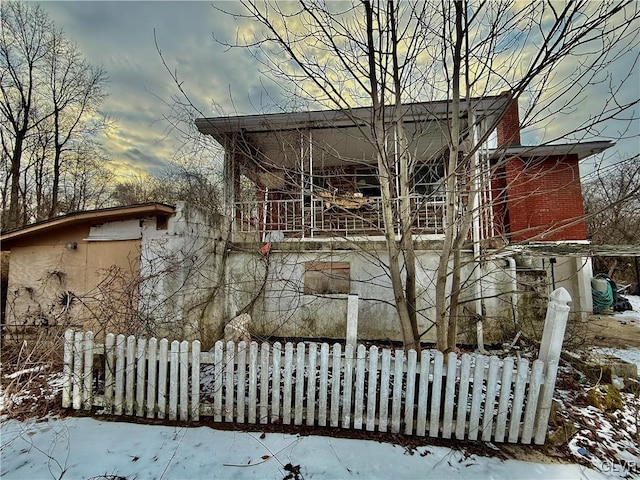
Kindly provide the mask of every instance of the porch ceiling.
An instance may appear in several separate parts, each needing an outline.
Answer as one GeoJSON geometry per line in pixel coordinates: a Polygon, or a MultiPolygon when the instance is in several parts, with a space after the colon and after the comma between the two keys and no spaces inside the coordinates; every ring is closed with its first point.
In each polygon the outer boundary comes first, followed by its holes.
{"type": "MultiPolygon", "coordinates": [[[[370,132],[352,125],[351,127],[316,129],[303,131],[282,131],[250,133],[245,134],[245,138],[258,153],[260,163],[293,168],[303,159],[305,168],[312,157],[314,168],[328,167],[345,164],[357,164],[370,165],[376,163],[376,149],[370,138],[370,132]]],[[[442,122],[432,121],[427,123],[410,123],[406,125],[409,139],[409,149],[412,156],[423,161],[438,157],[446,146],[445,127],[442,122]]],[[[389,139],[390,151],[393,152],[393,139],[389,139]]]]}
{"type": "MultiPolygon", "coordinates": [[[[279,167],[294,167],[303,158],[306,166],[309,159],[309,138],[312,138],[313,163],[317,166],[329,166],[347,163],[357,163],[370,164],[376,162],[374,149],[367,137],[370,133],[368,127],[371,117],[371,107],[363,107],[347,110],[319,111],[195,119],[196,125],[201,133],[210,135],[227,148],[234,144],[245,142],[245,153],[255,157],[258,162],[279,167]]],[[[403,105],[403,117],[409,131],[409,147],[413,155],[420,160],[428,160],[438,156],[445,145],[448,125],[451,116],[450,105],[446,100],[403,105]]],[[[471,106],[463,101],[459,110],[465,112],[472,109],[477,118],[487,118],[490,122],[504,110],[511,100],[508,94],[471,100],[471,106]]],[[[389,107],[388,118],[392,118],[392,107],[389,107]]]]}

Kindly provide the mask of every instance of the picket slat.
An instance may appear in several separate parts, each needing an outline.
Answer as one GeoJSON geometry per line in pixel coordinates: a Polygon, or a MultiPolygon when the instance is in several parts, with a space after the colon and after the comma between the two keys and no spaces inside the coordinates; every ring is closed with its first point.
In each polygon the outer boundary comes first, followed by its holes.
{"type": "Polygon", "coordinates": [[[540,360],[534,360],[531,371],[526,406],[524,414],[524,423],[522,428],[521,443],[530,444],[532,437],[540,390],[542,384],[544,363],[540,360]]]}
{"type": "Polygon", "coordinates": [[[105,380],[104,395],[104,413],[109,414],[113,413],[114,393],[115,379],[114,375],[115,363],[115,335],[111,333],[106,335],[104,349],[105,353],[104,364],[104,376],[105,380]]]}
{"type": "Polygon", "coordinates": [[[239,423],[245,423],[246,407],[246,375],[247,345],[243,340],[237,347],[237,372],[238,382],[236,414],[236,421],[239,423]]]}
{"type": "Polygon", "coordinates": [[[258,412],[259,422],[262,424],[267,424],[269,419],[269,366],[270,346],[266,342],[261,345],[260,352],[260,398],[258,412]]]}
{"type": "Polygon", "coordinates": [[[303,416],[304,386],[305,356],[305,345],[303,342],[299,342],[297,346],[296,357],[295,380],[295,397],[294,420],[294,425],[302,425],[303,416]]]}
{"type": "Polygon", "coordinates": [[[134,415],[134,410],[135,376],[136,364],[136,340],[135,336],[131,335],[127,337],[126,350],[125,381],[125,411],[126,415],[134,415]]]}
{"type": "Polygon", "coordinates": [[[225,384],[224,389],[225,393],[224,404],[224,422],[233,422],[234,418],[234,378],[235,356],[235,343],[229,340],[226,345],[225,356],[225,384]]]}
{"type": "Polygon", "coordinates": [[[223,350],[223,341],[217,341],[214,346],[214,361],[213,404],[214,422],[222,422],[223,392],[223,369],[224,365],[223,350]]]}
{"type": "Polygon", "coordinates": [[[401,410],[402,396],[402,384],[404,365],[404,350],[395,350],[394,355],[394,368],[393,379],[392,400],[391,423],[391,433],[400,433],[401,410]]]}
{"type": "Polygon", "coordinates": [[[65,334],[63,382],[63,405],[77,409],[89,409],[98,404],[108,413],[197,421],[201,415],[213,415],[214,421],[308,425],[387,431],[411,435],[502,442],[538,443],[544,441],[545,427],[540,425],[541,405],[553,391],[547,372],[555,379],[556,363],[533,362],[522,358],[514,371],[515,359],[463,354],[459,359],[453,351],[447,355],[445,366],[442,352],[425,350],[421,352],[359,347],[310,343],[286,344],[283,351],[281,344],[217,342],[211,352],[201,352],[199,342],[173,341],[106,335],[104,344],[96,344],[92,334],[68,330],[65,334]],[[200,404],[200,373],[202,364],[213,365],[213,404],[200,404]],[[93,356],[104,365],[104,396],[96,396],[93,390],[93,356]]]}
{"type": "Polygon", "coordinates": [[[199,421],[200,415],[200,357],[201,345],[200,341],[196,340],[192,343],[192,348],[191,363],[192,361],[191,376],[192,387],[191,396],[191,419],[194,421],[199,421]]]}
{"type": "Polygon", "coordinates": [[[72,406],[72,387],[74,383],[72,380],[73,364],[73,353],[74,331],[69,329],[65,331],[64,340],[63,369],[63,379],[62,402],[63,408],[68,408],[72,406]]]}
{"type": "Polygon", "coordinates": [[[557,360],[551,360],[543,371],[544,376],[535,420],[534,443],[540,445],[544,443],[546,437],[548,426],[548,422],[551,410],[553,399],[553,395],[555,387],[558,364],[557,360]]]}
{"type": "Polygon", "coordinates": [[[415,390],[415,383],[417,364],[417,352],[413,350],[408,351],[407,364],[406,388],[405,393],[405,409],[404,414],[405,434],[410,435],[413,433],[414,422],[413,421],[414,408],[415,390]]]}
{"type": "Polygon", "coordinates": [[[322,343],[320,351],[320,362],[319,385],[318,414],[318,425],[324,427],[327,423],[328,388],[329,386],[328,380],[329,362],[329,345],[326,343],[322,343]]]}
{"type": "Polygon", "coordinates": [[[389,390],[391,371],[391,351],[387,349],[384,349],[381,358],[380,395],[380,401],[378,423],[378,428],[380,432],[386,432],[388,428],[388,416],[389,390]]]}
{"type": "Polygon", "coordinates": [[[291,412],[292,390],[293,356],[293,343],[287,342],[285,346],[284,365],[284,384],[283,393],[282,420],[283,424],[291,424],[291,412]]]}
{"type": "Polygon", "coordinates": [[[115,378],[115,388],[114,411],[115,415],[122,415],[124,406],[125,376],[125,357],[126,353],[125,336],[121,334],[117,336],[116,343],[116,355],[115,378]]]}
{"type": "Polygon", "coordinates": [[[498,413],[496,418],[495,441],[498,442],[503,442],[505,434],[507,420],[507,416],[509,411],[509,401],[511,394],[511,388],[514,362],[513,358],[509,357],[503,361],[502,374],[500,388],[498,408],[498,413]]]}
{"type": "Polygon", "coordinates": [[[179,398],[178,402],[179,414],[179,419],[182,421],[187,421],[189,414],[189,343],[187,340],[180,342],[179,353],[179,398]]]}
{"type": "Polygon", "coordinates": [[[169,419],[172,420],[177,420],[178,406],[179,384],[179,358],[180,342],[176,340],[171,342],[169,357],[169,419]]]}
{"type": "Polygon", "coordinates": [[[361,430],[363,425],[364,403],[364,387],[365,371],[366,349],[365,345],[359,345],[357,349],[356,360],[356,371],[354,407],[354,429],[361,430]]]}
{"type": "Polygon", "coordinates": [[[447,439],[451,438],[453,429],[453,420],[454,402],[457,366],[457,356],[454,352],[450,352],[447,356],[447,375],[445,388],[444,409],[442,432],[442,437],[447,439]]]}
{"type": "Polygon", "coordinates": [[[343,380],[344,384],[342,404],[342,428],[351,428],[352,400],[352,393],[354,358],[354,349],[352,344],[347,344],[345,348],[344,365],[344,378],[343,380]]]}
{"type": "Polygon", "coordinates": [[[313,343],[309,345],[308,360],[307,390],[306,417],[306,426],[313,426],[315,422],[316,389],[317,363],[317,343],[313,343]]]}
{"type": "Polygon", "coordinates": [[[440,417],[440,408],[442,392],[443,362],[443,354],[439,351],[434,351],[434,357],[433,380],[432,389],[431,406],[429,426],[429,437],[436,437],[439,435],[440,417]]]}
{"type": "Polygon", "coordinates": [[[517,374],[515,384],[514,395],[512,403],[512,410],[509,425],[508,443],[516,443],[518,440],[520,432],[520,420],[522,415],[522,411],[524,399],[524,395],[527,381],[529,361],[526,359],[522,359],[518,361],[517,374]]]}
{"type": "Polygon", "coordinates": [[[429,393],[429,378],[430,358],[428,350],[422,350],[420,357],[420,368],[419,372],[420,378],[419,382],[417,419],[416,424],[416,435],[421,436],[425,436],[426,432],[426,424],[428,408],[429,393]]]}
{"type": "Polygon", "coordinates": [[[248,403],[247,422],[254,424],[256,423],[257,395],[257,381],[258,359],[258,347],[256,342],[251,342],[249,350],[249,368],[248,374],[249,376],[248,403]]]}
{"type": "Polygon", "coordinates": [[[137,346],[136,357],[137,361],[136,370],[136,399],[135,412],[136,416],[144,416],[145,398],[146,374],[146,339],[140,338],[137,342],[137,346]]]}
{"type": "Polygon", "coordinates": [[[500,360],[495,356],[491,356],[489,363],[489,369],[486,387],[486,395],[483,413],[482,428],[482,441],[490,441],[492,434],[494,418],[494,406],[497,387],[497,382],[500,360]]]}
{"type": "Polygon", "coordinates": [[[281,361],[282,345],[278,342],[276,342],[273,347],[272,352],[272,367],[271,402],[271,423],[281,421],[280,410],[281,374],[281,361]]]}
{"type": "Polygon", "coordinates": [[[456,422],[455,435],[456,439],[461,440],[465,438],[465,432],[467,424],[467,417],[468,397],[469,383],[471,372],[471,356],[465,353],[461,356],[460,377],[460,381],[458,395],[458,403],[456,417],[456,422]]]}
{"type": "Polygon", "coordinates": [[[368,380],[367,399],[366,422],[366,431],[373,431],[375,427],[376,398],[377,394],[378,354],[378,348],[375,346],[371,346],[369,350],[369,365],[368,380]]]}
{"type": "Polygon", "coordinates": [[[89,331],[84,334],[84,341],[83,345],[84,353],[83,378],[82,397],[83,410],[91,410],[93,402],[93,390],[92,386],[93,374],[93,355],[94,339],[93,332],[89,331]]]}
{"type": "Polygon", "coordinates": [[[83,357],[83,336],[82,332],[76,332],[74,337],[73,354],[73,373],[72,404],[74,409],[78,410],[82,408],[82,403],[83,367],[82,363],[83,357]]]}
{"type": "Polygon", "coordinates": [[[339,411],[340,391],[341,369],[341,344],[334,344],[333,349],[331,386],[330,427],[337,427],[339,423],[339,411]]]}
{"type": "Polygon", "coordinates": [[[162,338],[159,343],[158,364],[158,387],[157,410],[157,415],[159,419],[164,419],[166,415],[167,397],[168,367],[169,356],[168,355],[169,344],[167,338],[162,338]]]}
{"type": "Polygon", "coordinates": [[[478,431],[480,423],[480,418],[484,381],[486,357],[479,355],[475,359],[475,363],[473,372],[473,385],[471,397],[471,410],[469,416],[469,423],[468,440],[476,440],[478,436],[478,431]]]}
{"type": "Polygon", "coordinates": [[[146,409],[146,418],[154,418],[156,407],[157,377],[157,338],[150,338],[147,347],[147,356],[148,360],[147,379],[148,384],[147,386],[146,409]]]}

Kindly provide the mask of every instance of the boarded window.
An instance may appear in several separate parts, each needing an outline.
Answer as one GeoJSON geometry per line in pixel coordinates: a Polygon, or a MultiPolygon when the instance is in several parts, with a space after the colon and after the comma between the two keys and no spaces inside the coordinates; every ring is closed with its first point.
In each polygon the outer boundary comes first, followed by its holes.
{"type": "Polygon", "coordinates": [[[346,262],[307,262],[305,265],[304,288],[304,293],[308,295],[335,294],[350,294],[350,264],[346,262]]]}

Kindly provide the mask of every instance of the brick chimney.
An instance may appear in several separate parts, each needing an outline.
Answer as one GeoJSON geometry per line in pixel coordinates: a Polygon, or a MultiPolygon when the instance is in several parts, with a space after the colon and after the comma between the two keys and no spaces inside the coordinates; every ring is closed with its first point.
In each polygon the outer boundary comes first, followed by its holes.
{"type": "Polygon", "coordinates": [[[497,143],[498,147],[519,146],[521,141],[520,136],[519,116],[518,111],[518,105],[516,100],[513,100],[509,106],[505,114],[500,122],[497,126],[497,143]]]}

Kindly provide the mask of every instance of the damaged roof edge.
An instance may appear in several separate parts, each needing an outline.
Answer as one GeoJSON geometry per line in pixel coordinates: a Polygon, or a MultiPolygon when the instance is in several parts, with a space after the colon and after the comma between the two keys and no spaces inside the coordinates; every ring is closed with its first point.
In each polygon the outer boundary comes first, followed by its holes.
{"type": "Polygon", "coordinates": [[[59,228],[86,222],[92,222],[103,223],[109,221],[115,221],[130,218],[137,218],[155,215],[170,215],[175,213],[175,207],[173,206],[161,203],[145,203],[140,204],[74,212],[64,215],[48,219],[5,232],[0,235],[1,247],[2,250],[8,250],[12,241],[45,231],[59,228]]]}

